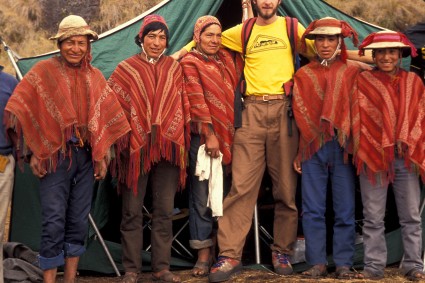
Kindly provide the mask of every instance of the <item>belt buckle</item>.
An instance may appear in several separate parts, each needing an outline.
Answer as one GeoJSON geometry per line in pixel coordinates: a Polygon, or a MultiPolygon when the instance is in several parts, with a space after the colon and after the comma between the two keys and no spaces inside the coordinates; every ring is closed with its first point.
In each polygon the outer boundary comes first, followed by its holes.
{"type": "Polygon", "coordinates": [[[263,94],[262,99],[264,102],[268,102],[269,100],[270,99],[264,97],[269,97],[269,95],[264,95],[263,94]]]}

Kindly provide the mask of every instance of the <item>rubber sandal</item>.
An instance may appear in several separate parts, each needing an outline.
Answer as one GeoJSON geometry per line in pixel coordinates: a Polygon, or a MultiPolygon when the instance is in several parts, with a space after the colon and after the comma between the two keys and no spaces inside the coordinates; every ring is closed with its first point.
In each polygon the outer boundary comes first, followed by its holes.
{"type": "Polygon", "coordinates": [[[338,279],[351,279],[355,278],[356,274],[356,273],[351,270],[348,266],[340,266],[336,268],[335,273],[335,277],[338,279]]]}
{"type": "Polygon", "coordinates": [[[413,281],[418,281],[425,280],[425,274],[422,270],[418,269],[412,269],[405,275],[408,280],[413,281]]]}
{"type": "Polygon", "coordinates": [[[377,280],[383,279],[385,277],[382,275],[376,274],[365,270],[361,272],[356,274],[355,277],[357,279],[377,280]]]}
{"type": "Polygon", "coordinates": [[[152,276],[153,281],[160,282],[172,282],[176,283],[181,282],[181,278],[179,276],[175,275],[171,272],[168,270],[164,271],[163,271],[160,276],[155,276],[153,273],[152,276]]]}
{"type": "Polygon", "coordinates": [[[205,262],[197,261],[192,270],[192,276],[197,277],[204,277],[208,275],[209,274],[210,262],[205,262]]]}
{"type": "Polygon", "coordinates": [[[324,270],[322,270],[323,266],[318,265],[314,265],[314,266],[307,270],[301,273],[302,276],[306,278],[317,278],[326,277],[328,274],[326,267],[327,266],[324,266],[324,270]]]}

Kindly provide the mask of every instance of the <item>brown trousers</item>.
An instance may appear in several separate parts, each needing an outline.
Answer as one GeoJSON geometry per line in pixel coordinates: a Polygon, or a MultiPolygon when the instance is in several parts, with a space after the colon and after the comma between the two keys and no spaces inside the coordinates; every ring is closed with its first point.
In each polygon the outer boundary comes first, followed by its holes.
{"type": "Polygon", "coordinates": [[[224,200],[223,215],[219,220],[218,243],[221,256],[226,256],[240,260],[247,235],[252,223],[254,208],[256,204],[263,175],[267,166],[273,185],[272,191],[275,202],[273,231],[274,237],[274,242],[270,249],[282,253],[292,254],[297,235],[298,215],[295,200],[297,177],[292,165],[297,152],[299,136],[294,120],[292,122],[292,136],[288,137],[287,114],[288,100],[275,100],[267,102],[257,101],[245,101],[245,109],[242,114],[242,127],[236,130],[233,148],[232,167],[233,182],[230,192],[224,200]]]}
{"type": "Polygon", "coordinates": [[[158,272],[165,269],[169,269],[171,256],[171,247],[173,235],[172,226],[172,220],[175,194],[178,186],[180,169],[166,161],[161,161],[154,166],[148,174],[144,175],[140,175],[138,182],[138,193],[136,196],[131,189],[125,189],[122,193],[122,217],[120,229],[121,233],[122,251],[122,261],[125,272],[141,272],[142,264],[142,260],[141,256],[143,240],[143,206],[146,189],[149,177],[151,178],[152,188],[152,202],[153,206],[151,239],[152,249],[152,268],[153,272],[158,272]]]}

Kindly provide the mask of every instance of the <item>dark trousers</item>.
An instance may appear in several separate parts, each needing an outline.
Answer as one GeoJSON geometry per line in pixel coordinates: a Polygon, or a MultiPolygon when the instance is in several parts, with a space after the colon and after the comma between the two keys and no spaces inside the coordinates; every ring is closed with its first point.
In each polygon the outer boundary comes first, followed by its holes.
{"type": "Polygon", "coordinates": [[[91,151],[87,148],[82,148],[71,146],[71,158],[67,157],[58,165],[55,172],[51,173],[40,179],[40,186],[39,190],[40,196],[42,215],[42,230],[40,250],[39,256],[40,266],[43,270],[55,268],[64,264],[64,257],[80,256],[85,250],[84,243],[87,235],[88,227],[88,215],[90,211],[93,190],[94,174],[91,155],[91,151]]]}
{"type": "Polygon", "coordinates": [[[141,256],[143,240],[143,204],[149,177],[151,178],[153,203],[151,240],[152,248],[152,271],[157,272],[165,269],[169,269],[171,256],[171,247],[173,234],[172,229],[172,220],[175,194],[178,185],[180,169],[166,161],[163,160],[153,166],[149,174],[140,175],[138,182],[137,195],[130,189],[124,189],[122,193],[122,217],[120,229],[121,231],[122,253],[122,262],[126,272],[141,272],[142,264],[141,256]]]}

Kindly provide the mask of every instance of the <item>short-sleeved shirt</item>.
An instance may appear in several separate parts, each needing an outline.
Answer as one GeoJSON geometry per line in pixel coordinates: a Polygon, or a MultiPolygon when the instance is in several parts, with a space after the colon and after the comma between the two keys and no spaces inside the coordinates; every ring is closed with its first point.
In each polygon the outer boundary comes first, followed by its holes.
{"type": "MultiPolygon", "coordinates": [[[[262,26],[254,24],[253,29],[248,42],[246,52],[244,73],[247,84],[246,95],[284,94],[283,83],[293,78],[294,72],[293,54],[287,32],[286,23],[286,19],[279,16],[276,21],[268,25],[262,26]]],[[[242,53],[242,41],[241,36],[243,24],[238,25],[223,32],[222,37],[222,45],[235,51],[242,53]]],[[[307,41],[307,53],[303,54],[310,58],[314,57],[313,42],[307,41]]],[[[305,29],[301,24],[298,24],[298,35],[299,43],[305,29]]]]}

